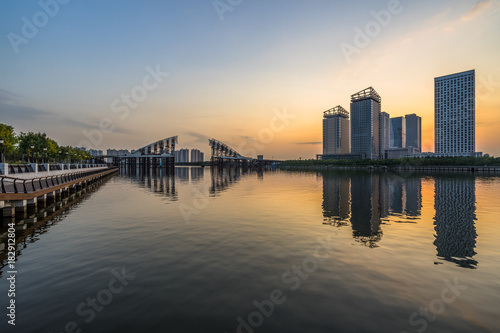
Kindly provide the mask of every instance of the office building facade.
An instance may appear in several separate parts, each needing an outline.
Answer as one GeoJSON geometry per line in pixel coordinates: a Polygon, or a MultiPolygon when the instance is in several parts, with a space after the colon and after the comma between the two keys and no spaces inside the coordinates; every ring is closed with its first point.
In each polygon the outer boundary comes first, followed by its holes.
{"type": "Polygon", "coordinates": [[[189,161],[189,149],[181,149],[175,151],[174,156],[175,163],[188,163],[189,161]]]}
{"type": "Polygon", "coordinates": [[[348,154],[350,149],[349,136],[350,127],[349,120],[349,112],[339,105],[331,109],[324,112],[323,123],[323,155],[348,154]]]}
{"type": "Polygon", "coordinates": [[[438,154],[447,154],[457,156],[467,156],[475,153],[475,70],[463,72],[435,78],[435,152],[438,154]]]}
{"type": "Polygon", "coordinates": [[[390,135],[390,144],[391,148],[401,148],[406,147],[406,117],[395,117],[390,119],[391,124],[390,135]]]}
{"type": "Polygon", "coordinates": [[[123,156],[131,153],[129,152],[131,151],[124,149],[118,149],[120,150],[114,149],[107,149],[107,155],[110,156],[123,156]]]}
{"type": "Polygon", "coordinates": [[[194,163],[199,162],[203,162],[204,160],[204,153],[197,149],[192,149],[191,152],[191,162],[194,163]]]}
{"type": "Polygon", "coordinates": [[[376,159],[381,158],[380,125],[381,99],[380,95],[371,86],[351,96],[350,112],[351,128],[351,154],[362,154],[365,158],[376,159]]]}
{"type": "Polygon", "coordinates": [[[421,128],[421,118],[415,114],[410,114],[405,116],[406,124],[406,147],[411,147],[416,148],[420,153],[422,149],[421,137],[422,139],[421,128]]]}
{"type": "Polygon", "coordinates": [[[380,115],[380,139],[381,145],[380,152],[381,150],[381,154],[385,159],[385,153],[390,147],[390,117],[389,113],[385,112],[381,112],[380,115]]]}

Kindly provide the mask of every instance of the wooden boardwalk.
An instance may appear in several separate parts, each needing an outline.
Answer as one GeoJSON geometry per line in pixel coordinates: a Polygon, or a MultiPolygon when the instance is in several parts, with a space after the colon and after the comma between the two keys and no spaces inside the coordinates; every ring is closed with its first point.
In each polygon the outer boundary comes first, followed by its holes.
{"type": "Polygon", "coordinates": [[[104,176],[118,171],[117,167],[108,169],[90,170],[89,171],[68,173],[57,175],[27,179],[4,176],[0,176],[0,201],[15,200],[27,200],[80,183],[94,178],[104,176]]]}

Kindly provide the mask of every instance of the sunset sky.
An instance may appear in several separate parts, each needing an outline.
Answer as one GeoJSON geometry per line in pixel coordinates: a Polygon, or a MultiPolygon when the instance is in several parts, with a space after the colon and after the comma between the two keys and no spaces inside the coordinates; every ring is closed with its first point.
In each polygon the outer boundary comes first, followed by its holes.
{"type": "Polygon", "coordinates": [[[298,158],[313,158],[322,151],[322,112],[339,104],[349,110],[350,95],[372,85],[382,97],[382,110],[395,117],[415,112],[423,118],[423,151],[434,151],[434,77],[472,69],[476,69],[476,150],[500,157],[500,0],[404,0],[398,1],[266,0],[171,0],[80,1],[26,0],[0,2],[0,123],[12,124],[17,132],[45,132],[61,144],[77,146],[86,143],[87,148],[138,148],[156,140],[178,135],[180,148],[198,148],[209,155],[208,138],[219,139],[242,153],[256,153],[277,159],[298,158]],[[275,113],[287,114],[283,123],[275,113]]]}

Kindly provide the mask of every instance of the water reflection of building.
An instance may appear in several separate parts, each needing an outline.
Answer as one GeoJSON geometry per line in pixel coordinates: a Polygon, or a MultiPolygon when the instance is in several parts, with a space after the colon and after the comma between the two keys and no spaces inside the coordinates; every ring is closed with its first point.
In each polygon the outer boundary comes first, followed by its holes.
{"type": "Polygon", "coordinates": [[[436,232],[434,244],[437,250],[437,256],[466,268],[475,268],[478,262],[472,258],[476,254],[475,249],[477,233],[475,227],[475,179],[472,177],[463,178],[451,177],[439,177],[435,179],[435,232],[436,232]]]}
{"type": "Polygon", "coordinates": [[[194,182],[198,182],[204,178],[204,170],[206,169],[199,167],[192,167],[191,170],[191,181],[194,182]]]}
{"type": "Polygon", "coordinates": [[[160,169],[160,170],[144,168],[127,168],[120,170],[121,176],[126,176],[130,179],[138,183],[140,187],[148,189],[153,192],[170,198],[175,201],[177,198],[177,194],[175,186],[175,179],[174,174],[168,171],[160,169]]]}
{"type": "Polygon", "coordinates": [[[407,220],[420,215],[422,202],[421,195],[421,178],[404,178],[393,174],[385,173],[361,172],[356,174],[334,173],[323,173],[323,209],[324,223],[336,226],[344,226],[350,222],[354,238],[373,248],[381,238],[382,234],[381,226],[381,219],[386,218],[391,215],[405,216],[407,220]]]}
{"type": "Polygon", "coordinates": [[[174,171],[175,177],[176,178],[180,180],[180,182],[185,182],[189,181],[189,167],[175,167],[174,171]]]}
{"type": "Polygon", "coordinates": [[[382,178],[381,184],[386,186],[381,187],[381,193],[382,217],[385,217],[389,215],[404,215],[407,217],[418,217],[421,213],[422,198],[421,188],[422,190],[421,178],[404,178],[398,175],[388,175],[382,178]]]}
{"type": "Polygon", "coordinates": [[[422,201],[422,180],[419,176],[418,178],[411,178],[406,180],[405,184],[406,188],[405,213],[407,216],[416,217],[421,215],[422,201]]]}
{"type": "Polygon", "coordinates": [[[323,177],[323,214],[325,218],[325,224],[340,225],[346,225],[350,212],[350,177],[340,176],[333,176],[325,174],[323,177]]]}
{"type": "Polygon", "coordinates": [[[354,238],[370,247],[376,247],[376,243],[382,238],[382,231],[380,228],[380,175],[375,173],[361,173],[351,178],[351,224],[354,238]]]}

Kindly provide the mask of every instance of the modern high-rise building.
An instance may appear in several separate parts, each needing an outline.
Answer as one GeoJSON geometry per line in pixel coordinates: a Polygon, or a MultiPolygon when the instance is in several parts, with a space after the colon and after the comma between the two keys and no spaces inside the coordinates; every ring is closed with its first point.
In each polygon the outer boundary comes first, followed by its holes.
{"type": "Polygon", "coordinates": [[[412,147],[416,148],[420,151],[422,150],[421,137],[421,118],[415,114],[410,114],[405,116],[406,124],[406,147],[412,147]]]}
{"type": "Polygon", "coordinates": [[[435,78],[435,153],[462,156],[472,155],[475,151],[475,70],[468,71],[435,78]]]}
{"type": "Polygon", "coordinates": [[[130,154],[130,151],[125,149],[121,149],[117,150],[118,149],[107,149],[107,155],[110,156],[121,156],[125,155],[130,154]]]}
{"type": "Polygon", "coordinates": [[[349,112],[339,105],[324,112],[323,123],[323,155],[345,154],[349,154],[350,145],[349,142],[349,112]]]}
{"type": "Polygon", "coordinates": [[[381,97],[371,86],[351,96],[350,112],[351,120],[351,154],[362,154],[365,158],[376,159],[381,158],[380,127],[381,97]]]}
{"type": "Polygon", "coordinates": [[[189,149],[181,149],[175,151],[174,156],[175,163],[188,163],[189,161],[189,149]]]}
{"type": "Polygon", "coordinates": [[[103,156],[103,151],[101,150],[90,149],[87,151],[91,153],[90,154],[94,157],[98,157],[103,156]]]}
{"type": "Polygon", "coordinates": [[[191,161],[192,163],[199,162],[203,162],[204,160],[204,153],[197,149],[192,149],[191,152],[191,161]]]}
{"type": "Polygon", "coordinates": [[[390,147],[390,117],[389,113],[385,112],[381,112],[380,115],[380,130],[381,154],[385,159],[385,153],[390,147]]]}
{"type": "Polygon", "coordinates": [[[390,144],[391,148],[401,148],[406,147],[406,117],[396,117],[392,118],[391,117],[390,144]]]}

